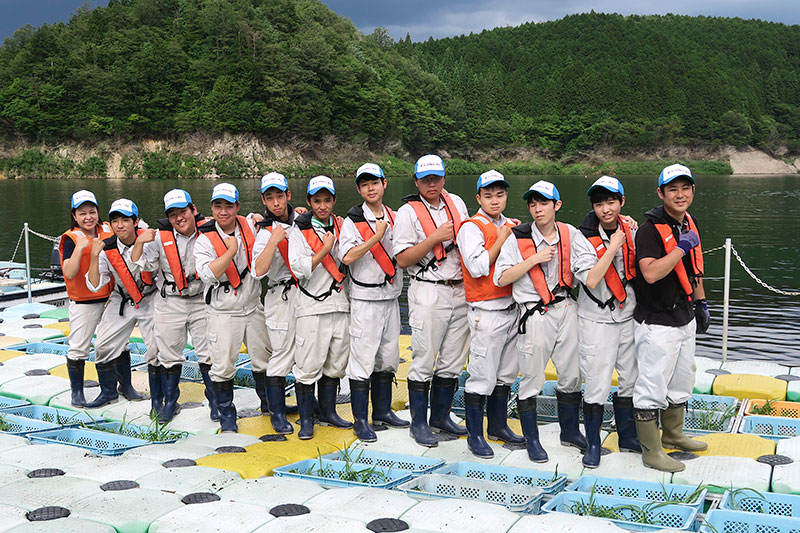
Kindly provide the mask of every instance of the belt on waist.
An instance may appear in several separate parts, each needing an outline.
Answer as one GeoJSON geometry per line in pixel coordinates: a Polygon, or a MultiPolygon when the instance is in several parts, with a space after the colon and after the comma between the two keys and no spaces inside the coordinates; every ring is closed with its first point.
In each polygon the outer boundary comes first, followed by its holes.
{"type": "Polygon", "coordinates": [[[546,305],[542,299],[533,307],[525,310],[519,320],[518,327],[518,334],[522,335],[526,333],[526,323],[528,318],[536,312],[543,314],[547,312],[549,305],[553,305],[565,300],[568,296],[556,296],[546,305]]]}
{"type": "Polygon", "coordinates": [[[441,285],[450,286],[457,286],[463,284],[463,279],[445,280],[429,280],[417,277],[418,276],[412,276],[412,279],[422,282],[441,285]]]}
{"type": "Polygon", "coordinates": [[[288,301],[287,293],[291,290],[292,287],[299,286],[297,279],[289,278],[291,279],[283,280],[279,281],[273,285],[268,285],[266,290],[271,290],[280,286],[284,287],[283,288],[281,295],[282,300],[288,301]]]}

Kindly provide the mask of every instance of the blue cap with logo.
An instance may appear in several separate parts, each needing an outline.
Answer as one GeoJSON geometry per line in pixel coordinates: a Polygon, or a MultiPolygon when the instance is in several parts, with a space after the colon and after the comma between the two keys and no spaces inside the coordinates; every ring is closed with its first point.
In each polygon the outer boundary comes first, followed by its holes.
{"type": "Polygon", "coordinates": [[[81,190],[76,192],[72,195],[71,202],[71,208],[74,209],[78,207],[84,203],[89,202],[98,207],[98,203],[96,197],[91,191],[85,190],[81,190]]]}
{"type": "Polygon", "coordinates": [[[286,192],[289,188],[287,178],[283,174],[275,172],[270,172],[262,177],[260,186],[262,195],[270,188],[274,188],[286,192]]]}
{"type": "Polygon", "coordinates": [[[624,196],[624,188],[619,180],[614,177],[604,175],[596,180],[587,191],[587,196],[591,196],[593,192],[599,189],[604,189],[613,193],[618,193],[624,196]]]}
{"type": "Polygon", "coordinates": [[[231,203],[237,203],[239,200],[239,194],[238,190],[234,185],[227,183],[216,184],[212,190],[211,202],[219,199],[227,201],[231,203]]]}
{"type": "Polygon", "coordinates": [[[534,193],[538,193],[547,199],[551,200],[560,201],[560,193],[554,184],[548,181],[540,180],[531,186],[523,195],[523,199],[528,200],[534,193]]]}
{"type": "Polygon", "coordinates": [[[687,178],[693,185],[695,182],[691,170],[686,166],[679,164],[674,164],[664,168],[659,176],[658,182],[658,186],[661,187],[678,178],[687,178]]]}
{"type": "Polygon", "coordinates": [[[332,195],[335,195],[335,187],[332,179],[324,175],[320,175],[312,178],[308,184],[307,191],[307,195],[312,196],[321,190],[324,189],[328,190],[332,195]]]}
{"type": "Polygon", "coordinates": [[[131,200],[122,198],[114,201],[111,205],[108,212],[109,216],[113,213],[119,213],[127,217],[138,218],[139,211],[137,205],[131,200]]]}
{"type": "Polygon", "coordinates": [[[191,197],[187,191],[180,189],[174,189],[165,194],[163,199],[164,203],[164,209],[165,213],[173,208],[184,208],[192,203],[191,197]]]}
{"type": "Polygon", "coordinates": [[[430,175],[441,176],[441,177],[445,176],[445,168],[443,160],[438,155],[428,154],[419,158],[416,163],[414,173],[416,179],[421,179],[430,175]]]}
{"type": "Polygon", "coordinates": [[[502,174],[495,170],[489,170],[489,171],[482,173],[479,177],[477,181],[477,190],[480,191],[480,189],[492,184],[497,183],[502,183],[507,189],[509,185],[505,178],[502,174]]]}
{"type": "Polygon", "coordinates": [[[385,176],[380,166],[376,164],[367,163],[358,168],[356,172],[356,182],[357,184],[360,178],[373,178],[385,179],[385,176]]]}

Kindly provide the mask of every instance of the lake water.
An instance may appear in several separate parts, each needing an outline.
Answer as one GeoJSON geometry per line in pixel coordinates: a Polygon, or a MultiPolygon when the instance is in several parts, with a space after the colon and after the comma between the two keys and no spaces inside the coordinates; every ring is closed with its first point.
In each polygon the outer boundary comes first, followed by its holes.
{"type": "MultiPolygon", "coordinates": [[[[800,290],[800,176],[747,177],[735,176],[703,176],[698,178],[698,187],[692,211],[699,222],[706,250],[723,245],[726,237],[732,238],[734,246],[754,273],[770,285],[787,290],[800,290]]],[[[0,260],[10,259],[24,221],[28,221],[32,229],[50,235],[59,235],[69,225],[69,197],[75,190],[86,188],[94,191],[104,210],[115,199],[126,196],[138,204],[141,216],[151,224],[163,214],[162,194],[174,187],[186,188],[205,213],[213,182],[204,180],[187,181],[113,180],[0,180],[0,196],[5,199],[0,216],[5,229],[0,233],[0,260]]],[[[729,354],[732,359],[763,359],[791,365],[800,365],[800,298],[775,294],[761,287],[747,275],[734,258],[732,266],[729,354]]],[[[698,355],[720,358],[721,353],[724,250],[706,254],[706,290],[712,315],[710,331],[698,338],[698,355]]],[[[564,204],[558,219],[577,225],[589,207],[586,191],[592,180],[578,176],[559,176],[550,178],[559,187],[564,204]]],[[[645,211],[658,204],[655,178],[651,176],[631,176],[623,178],[627,203],[624,211],[641,222],[645,211]]],[[[511,185],[507,215],[525,220],[530,219],[521,195],[538,177],[518,176],[509,178],[511,185]]],[[[463,197],[471,211],[476,209],[474,176],[450,176],[447,181],[447,189],[463,197]]],[[[233,180],[241,192],[243,212],[262,210],[257,180],[233,180]]],[[[338,191],[337,214],[344,215],[349,207],[361,201],[350,178],[335,180],[338,191]]],[[[402,196],[415,191],[411,178],[391,178],[385,203],[396,209],[400,206],[402,196]]],[[[31,237],[33,266],[47,266],[50,259],[50,246],[47,241],[31,237]]],[[[290,185],[297,204],[304,203],[306,180],[293,180],[290,185]]],[[[24,261],[24,251],[20,250],[16,259],[24,261]]]]}

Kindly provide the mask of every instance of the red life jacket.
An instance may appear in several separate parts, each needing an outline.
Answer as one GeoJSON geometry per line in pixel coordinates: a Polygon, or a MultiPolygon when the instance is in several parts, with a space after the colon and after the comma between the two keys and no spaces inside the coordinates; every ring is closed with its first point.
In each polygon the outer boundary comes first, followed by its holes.
{"type": "MultiPolygon", "coordinates": [[[[481,301],[486,301],[501,298],[512,295],[512,285],[501,287],[496,286],[493,281],[493,276],[495,269],[495,264],[491,264],[489,274],[478,278],[473,278],[464,264],[463,254],[461,258],[463,277],[466,296],[466,300],[470,302],[481,301]]],[[[474,216],[463,222],[462,227],[466,224],[472,222],[482,231],[484,238],[484,247],[487,251],[494,245],[497,240],[497,228],[493,222],[482,213],[476,213],[474,216]]],[[[514,227],[510,220],[506,220],[505,225],[510,228],[514,227]]]]}
{"type": "MultiPolygon", "coordinates": [[[[255,238],[245,217],[237,215],[236,222],[240,231],[240,235],[246,252],[247,266],[243,269],[241,274],[233,260],[229,263],[224,272],[231,286],[236,289],[241,285],[242,281],[241,276],[248,271],[252,263],[252,254],[255,238]]],[[[227,252],[227,247],[224,243],[222,238],[216,228],[216,222],[212,219],[199,227],[200,232],[204,234],[210,241],[219,258],[227,252]]]]}
{"type": "MultiPolygon", "coordinates": [[[[660,235],[665,251],[667,254],[677,247],[677,228],[665,223],[653,223],[660,235]]],[[[693,295],[695,286],[689,278],[682,258],[675,266],[673,270],[677,276],[679,283],[690,301],[693,295]]],[[[688,252],[693,271],[694,278],[702,277],[704,273],[704,265],[703,260],[702,245],[700,244],[688,252]]],[[[688,222],[689,229],[694,231],[700,235],[696,225],[692,217],[687,212],[685,215],[688,222]]]]}
{"type": "MultiPolygon", "coordinates": [[[[624,262],[624,271],[626,281],[630,281],[636,276],[635,257],[635,252],[631,230],[629,225],[620,218],[618,221],[620,227],[625,234],[626,240],[622,247],[624,262]]],[[[613,296],[620,304],[620,309],[627,296],[625,287],[616,269],[612,263],[607,270],[604,276],[604,280],[613,296]]],[[[598,258],[602,258],[607,250],[602,238],[598,233],[597,235],[587,236],[587,238],[593,246],[598,258]]],[[[601,307],[608,305],[607,301],[601,307]]]]}
{"type": "MultiPolygon", "coordinates": [[[[397,272],[395,258],[388,253],[380,240],[370,250],[371,254],[383,271],[386,277],[384,283],[377,284],[382,287],[386,283],[392,283],[397,272]]],[[[362,205],[357,205],[350,209],[347,216],[353,221],[356,227],[365,243],[376,234],[364,216],[362,205]]],[[[391,209],[384,205],[383,207],[388,224],[393,228],[395,218],[395,214],[391,209]]],[[[372,284],[364,284],[357,281],[351,277],[352,281],[358,285],[372,286],[372,284]]]]}
{"type": "MultiPolygon", "coordinates": [[[[310,211],[295,218],[295,223],[314,253],[318,253],[323,247],[322,239],[318,236],[311,223],[312,217],[312,212],[310,211]]],[[[339,269],[329,252],[323,258],[321,263],[326,270],[333,278],[335,282],[340,283],[344,280],[345,276],[339,269]]],[[[331,215],[336,239],[338,240],[340,235],[342,219],[336,215],[331,215]]]]}
{"type": "MultiPolygon", "coordinates": [[[[90,291],[86,284],[85,275],[88,271],[91,260],[91,246],[87,246],[81,254],[78,272],[72,279],[64,279],[69,299],[76,302],[84,302],[104,300],[108,298],[114,288],[114,281],[110,281],[107,285],[97,292],[90,291]]],[[[78,239],[78,232],[83,233],[79,228],[73,228],[63,233],[59,242],[59,252],[63,271],[63,256],[66,239],[71,239],[75,245],[78,239]]],[[[98,238],[106,239],[114,235],[108,224],[99,221],[96,228],[98,238]]],[[[87,239],[91,242],[91,237],[86,236],[87,239]]]]}
{"type": "MultiPolygon", "coordinates": [[[[290,266],[288,252],[288,240],[285,236],[277,245],[278,250],[295,283],[298,279],[292,270],[290,266]]],[[[259,222],[258,226],[266,230],[271,233],[274,222],[272,219],[266,218],[259,222]]]]}
{"type": "MultiPolygon", "coordinates": [[[[191,274],[191,279],[188,279],[183,268],[172,225],[170,223],[168,218],[158,219],[158,228],[163,250],[169,266],[175,285],[175,289],[180,294],[183,290],[187,288],[189,282],[197,278],[196,273],[191,274]]],[[[195,215],[196,235],[199,235],[199,225],[209,220],[199,214],[195,215]]]]}
{"type": "MultiPolygon", "coordinates": [[[[556,222],[557,229],[559,237],[558,246],[559,270],[559,279],[557,287],[561,287],[567,290],[572,287],[573,277],[571,270],[570,235],[568,226],[560,222],[556,222]]],[[[531,233],[531,223],[527,223],[512,229],[522,256],[525,260],[537,252],[531,233]]],[[[543,304],[548,306],[555,298],[547,283],[540,263],[529,270],[529,275],[543,304]]]]}
{"type": "MultiPolygon", "coordinates": [[[[446,190],[442,190],[440,198],[444,205],[447,214],[448,220],[453,223],[454,230],[453,243],[446,249],[442,243],[437,243],[433,248],[433,252],[435,257],[435,261],[441,262],[447,255],[447,251],[455,245],[455,240],[458,230],[462,223],[461,216],[453,200],[446,190]]],[[[426,237],[429,237],[438,227],[431,214],[419,195],[410,195],[403,198],[406,203],[412,206],[423,230],[426,237]]]]}
{"type": "MultiPolygon", "coordinates": [[[[134,278],[127,264],[119,251],[117,244],[117,237],[113,236],[105,240],[106,245],[104,250],[107,258],[128,295],[137,307],[144,297],[142,290],[145,286],[151,286],[154,284],[152,272],[144,271],[140,273],[140,277],[141,287],[134,278]]],[[[136,232],[137,236],[144,230],[137,228],[136,232]]]]}

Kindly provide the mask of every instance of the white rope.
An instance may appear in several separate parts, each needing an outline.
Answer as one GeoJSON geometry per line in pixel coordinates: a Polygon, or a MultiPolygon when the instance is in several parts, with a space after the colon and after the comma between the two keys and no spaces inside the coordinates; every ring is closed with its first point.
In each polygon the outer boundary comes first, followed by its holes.
{"type": "Polygon", "coordinates": [[[731,250],[735,257],[742,267],[750,276],[753,280],[766,289],[777,294],[788,296],[800,296],[800,291],[786,291],[778,289],[767,284],[756,276],[747,266],[739,255],[736,249],[731,244],[731,250]]]}
{"type": "Polygon", "coordinates": [[[14,251],[10,260],[10,262],[14,262],[14,260],[16,256],[18,250],[24,233],[24,228],[20,233],[18,240],[15,247],[14,251]]]}
{"type": "Polygon", "coordinates": [[[53,242],[57,241],[60,238],[46,235],[35,231],[29,228],[29,233],[46,240],[53,242]]]}
{"type": "Polygon", "coordinates": [[[718,246],[718,247],[707,250],[703,250],[703,254],[709,254],[714,252],[725,248],[725,245],[721,245],[723,246],[718,246]]]}

